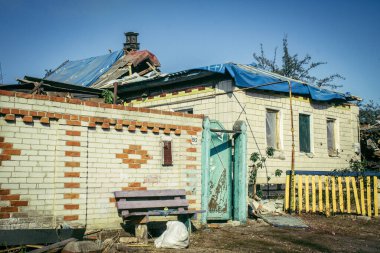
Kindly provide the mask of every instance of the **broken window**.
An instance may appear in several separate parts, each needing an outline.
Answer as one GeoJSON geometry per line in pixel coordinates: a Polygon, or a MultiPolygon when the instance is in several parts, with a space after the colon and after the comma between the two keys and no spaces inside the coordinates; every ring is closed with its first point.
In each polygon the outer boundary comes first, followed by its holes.
{"type": "Polygon", "coordinates": [[[162,155],[162,165],[165,166],[171,166],[173,165],[172,156],[172,142],[170,141],[163,141],[162,143],[163,148],[162,155]]]}
{"type": "Polygon", "coordinates": [[[311,151],[311,140],[310,121],[310,115],[303,114],[299,114],[299,136],[300,148],[300,152],[310,153],[311,151]]]}
{"type": "Polygon", "coordinates": [[[336,156],[337,154],[337,150],[336,131],[336,120],[334,119],[328,118],[327,121],[327,140],[328,154],[331,156],[336,156]]]}
{"type": "Polygon", "coordinates": [[[266,135],[267,147],[271,147],[275,149],[280,149],[280,141],[279,120],[279,111],[273,110],[268,109],[266,112],[266,135]]]}

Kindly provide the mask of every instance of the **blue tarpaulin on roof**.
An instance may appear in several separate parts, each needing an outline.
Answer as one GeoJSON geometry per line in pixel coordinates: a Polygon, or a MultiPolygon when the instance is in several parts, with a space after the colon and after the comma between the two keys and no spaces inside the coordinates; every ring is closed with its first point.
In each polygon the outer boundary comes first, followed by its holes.
{"type": "Polygon", "coordinates": [[[299,95],[310,96],[312,100],[321,101],[342,100],[347,101],[348,97],[343,94],[316,87],[305,83],[295,81],[290,79],[270,72],[264,71],[254,67],[253,65],[248,65],[230,63],[220,64],[197,68],[195,68],[223,74],[229,74],[235,81],[235,85],[242,88],[255,87],[257,89],[289,93],[288,79],[291,83],[292,89],[292,93],[299,95]],[[265,84],[276,83],[271,85],[267,85],[265,84]]]}
{"type": "Polygon", "coordinates": [[[69,61],[64,64],[47,77],[45,79],[53,81],[84,86],[89,86],[93,83],[111,67],[123,54],[123,50],[119,50],[109,54],[75,61],[69,61]]]}

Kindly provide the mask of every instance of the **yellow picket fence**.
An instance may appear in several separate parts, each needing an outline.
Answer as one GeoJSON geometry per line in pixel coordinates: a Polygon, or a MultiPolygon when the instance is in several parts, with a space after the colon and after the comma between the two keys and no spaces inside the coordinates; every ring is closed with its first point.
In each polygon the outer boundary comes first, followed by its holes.
{"type": "Polygon", "coordinates": [[[378,177],[380,177],[380,173],[376,172],[365,172],[361,173],[353,172],[346,172],[308,171],[295,171],[294,180],[294,184],[291,184],[291,171],[287,171],[286,176],[285,201],[284,206],[285,211],[291,211],[299,213],[307,212],[316,213],[316,212],[323,213],[327,216],[339,213],[353,213],[366,216],[378,216],[378,177]]]}

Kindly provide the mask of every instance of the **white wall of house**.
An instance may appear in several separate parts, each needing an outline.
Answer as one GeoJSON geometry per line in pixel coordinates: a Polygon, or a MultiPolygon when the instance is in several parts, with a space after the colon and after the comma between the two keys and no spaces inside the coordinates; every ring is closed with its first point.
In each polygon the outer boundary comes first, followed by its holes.
{"type": "MultiPolygon", "coordinates": [[[[278,111],[278,128],[279,147],[274,156],[266,161],[267,169],[261,169],[258,174],[258,183],[267,183],[267,176],[271,178],[270,183],[284,183],[285,172],[280,178],[275,176],[276,169],[284,170],[289,170],[291,165],[291,123],[289,98],[286,94],[282,95],[267,92],[241,91],[233,85],[233,81],[227,80],[218,83],[214,89],[208,87],[204,90],[194,89],[190,92],[181,92],[177,95],[168,94],[164,97],[158,96],[132,105],[140,107],[148,107],[167,110],[174,110],[193,109],[194,114],[203,114],[213,119],[219,120],[226,128],[231,129],[236,120],[245,120],[248,124],[248,157],[251,153],[260,151],[264,154],[267,147],[266,130],[266,113],[267,109],[278,111]],[[236,92],[220,95],[216,95],[233,90],[236,92]]],[[[354,105],[344,106],[335,106],[330,103],[317,102],[301,97],[293,97],[293,102],[296,170],[330,170],[348,167],[350,158],[357,158],[355,145],[358,145],[358,107],[354,105]],[[310,144],[311,152],[306,153],[300,151],[299,130],[299,113],[309,115],[310,121],[310,144]],[[335,156],[329,155],[327,141],[327,119],[335,119],[335,144],[337,151],[335,156]]]]}

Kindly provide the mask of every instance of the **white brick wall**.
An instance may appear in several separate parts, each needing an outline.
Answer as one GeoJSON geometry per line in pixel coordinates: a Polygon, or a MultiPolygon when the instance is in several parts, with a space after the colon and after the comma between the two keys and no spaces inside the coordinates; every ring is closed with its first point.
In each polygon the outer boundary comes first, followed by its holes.
{"type": "MultiPolygon", "coordinates": [[[[146,133],[141,132],[138,126],[135,132],[129,132],[125,126],[122,131],[118,131],[112,126],[108,129],[102,129],[100,125],[95,128],[89,128],[85,126],[68,126],[65,119],[51,120],[49,125],[41,124],[37,116],[32,124],[25,124],[20,116],[16,116],[16,121],[9,122],[4,120],[4,115],[0,115],[0,137],[4,138],[4,143],[11,143],[14,149],[21,150],[21,155],[12,155],[10,160],[2,161],[0,173],[0,190],[10,190],[10,195],[19,195],[20,201],[28,201],[28,205],[18,207],[18,212],[10,212],[11,216],[15,218],[21,213],[33,215],[54,217],[52,227],[69,216],[78,216],[78,219],[69,220],[65,222],[87,224],[89,228],[118,228],[121,221],[117,214],[115,204],[112,200],[114,192],[135,183],[141,183],[139,188],[154,189],[184,189],[189,192],[193,190],[193,195],[187,197],[196,200],[195,204],[191,204],[192,208],[200,209],[201,189],[201,142],[195,145],[189,144],[190,135],[183,129],[180,136],[171,132],[173,151],[173,166],[165,167],[161,166],[161,138],[164,134],[162,130],[157,135],[150,130],[146,133]],[[138,169],[129,168],[120,158],[116,158],[116,154],[122,154],[124,149],[128,149],[130,145],[138,145],[152,157],[138,169]],[[197,168],[192,179],[197,184],[188,186],[186,164],[195,164],[197,168]],[[196,161],[186,161],[186,150],[190,147],[197,147],[196,161]],[[80,156],[66,156],[65,151],[80,151],[80,156]],[[67,146],[65,141],[79,141],[81,146],[67,146]],[[64,177],[65,173],[72,172],[80,173],[80,177],[64,177]],[[67,130],[80,132],[80,136],[65,135],[67,130]],[[64,209],[66,204],[73,205],[79,204],[79,209],[64,209]],[[64,184],[78,183],[80,188],[67,188],[64,184]],[[65,167],[66,162],[73,163],[79,162],[79,167],[65,167]],[[80,194],[73,198],[66,194],[80,194]]],[[[85,116],[92,116],[196,127],[201,128],[202,124],[202,119],[111,109],[89,107],[80,105],[14,97],[0,96],[0,108],[23,109],[55,113],[64,113],[85,116]]],[[[140,159],[140,155],[131,155],[130,159],[140,159]]],[[[198,139],[201,140],[201,132],[197,131],[198,139]]],[[[4,205],[10,205],[10,201],[5,201],[4,205]]]]}
{"type": "MultiPolygon", "coordinates": [[[[250,153],[261,151],[265,155],[266,145],[266,122],[265,115],[266,109],[275,109],[280,111],[282,128],[282,151],[276,153],[275,158],[267,160],[268,177],[271,177],[270,183],[284,183],[284,172],[280,178],[274,175],[276,169],[289,170],[291,163],[291,139],[289,99],[287,95],[273,94],[266,92],[234,92],[234,95],[228,94],[202,99],[205,96],[239,89],[234,87],[232,81],[221,81],[216,86],[216,90],[205,93],[171,98],[170,100],[161,100],[136,104],[135,106],[176,110],[180,108],[193,108],[195,114],[203,114],[213,119],[219,120],[227,129],[231,129],[236,120],[248,121],[252,129],[253,135],[248,126],[248,164],[250,153]],[[197,98],[201,100],[189,102],[184,100],[197,98]],[[169,102],[177,102],[168,106],[169,102]],[[243,107],[246,113],[242,112],[243,107]]],[[[295,168],[301,170],[329,170],[347,167],[349,159],[356,156],[353,144],[358,143],[358,108],[354,105],[344,108],[327,103],[311,102],[302,98],[293,98],[295,145],[296,150],[295,157],[295,168]],[[310,114],[312,118],[312,131],[313,135],[312,144],[314,148],[312,155],[306,155],[299,152],[298,116],[301,112],[310,114]],[[329,157],[327,150],[327,138],[326,121],[327,117],[336,119],[338,123],[339,145],[340,153],[338,157],[329,157]]],[[[258,183],[266,183],[266,169],[261,169],[258,174],[258,183]]]]}

